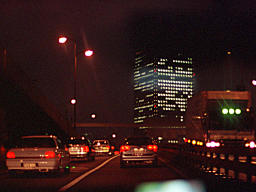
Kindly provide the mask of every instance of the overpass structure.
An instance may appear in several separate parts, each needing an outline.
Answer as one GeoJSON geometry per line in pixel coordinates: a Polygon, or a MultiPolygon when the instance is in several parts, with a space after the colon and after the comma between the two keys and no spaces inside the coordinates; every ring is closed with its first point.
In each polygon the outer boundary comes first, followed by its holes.
{"type": "Polygon", "coordinates": [[[101,137],[110,138],[112,137],[112,134],[117,134],[117,137],[122,138],[132,135],[145,135],[156,138],[160,137],[166,139],[175,139],[177,140],[184,137],[185,133],[185,126],[181,125],[178,126],[174,124],[169,122],[169,124],[164,122],[165,123],[156,123],[158,124],[148,123],[139,124],[131,123],[77,123],[77,125],[78,133],[83,134],[88,134],[92,136],[97,138],[101,137]]]}
{"type": "Polygon", "coordinates": [[[72,125],[68,121],[66,117],[65,119],[57,109],[40,91],[25,74],[22,70],[17,67],[14,63],[7,61],[6,52],[4,52],[3,59],[0,59],[4,62],[0,62],[0,141],[1,139],[0,145],[6,141],[14,139],[22,135],[35,134],[54,134],[59,136],[64,137],[72,133],[72,125]]]}

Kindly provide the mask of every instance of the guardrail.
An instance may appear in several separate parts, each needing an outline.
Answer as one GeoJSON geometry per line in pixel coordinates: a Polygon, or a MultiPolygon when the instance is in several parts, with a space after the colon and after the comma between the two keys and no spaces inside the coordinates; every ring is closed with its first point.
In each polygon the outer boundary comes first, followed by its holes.
{"type": "Polygon", "coordinates": [[[223,147],[209,148],[201,146],[196,146],[188,144],[184,144],[180,145],[176,144],[168,144],[160,147],[166,150],[171,150],[181,156],[181,160],[183,161],[184,165],[189,165],[196,166],[201,169],[205,171],[211,172],[217,175],[221,175],[225,176],[232,177],[232,179],[242,180],[251,183],[256,183],[256,149],[254,149],[243,147],[223,147]]]}

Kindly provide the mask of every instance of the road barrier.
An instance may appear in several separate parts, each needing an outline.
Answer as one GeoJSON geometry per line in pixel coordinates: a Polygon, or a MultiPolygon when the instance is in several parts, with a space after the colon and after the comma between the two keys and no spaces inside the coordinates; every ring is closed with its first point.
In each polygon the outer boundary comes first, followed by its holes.
{"type": "Polygon", "coordinates": [[[256,183],[256,149],[254,149],[243,147],[223,147],[209,148],[202,146],[196,146],[188,144],[184,144],[180,145],[176,144],[167,144],[169,145],[161,146],[162,150],[166,150],[171,152],[175,152],[181,158],[179,158],[184,165],[191,165],[205,171],[211,172],[217,175],[229,176],[232,175],[232,179],[240,180],[242,176],[245,177],[243,180],[249,183],[256,183]]]}

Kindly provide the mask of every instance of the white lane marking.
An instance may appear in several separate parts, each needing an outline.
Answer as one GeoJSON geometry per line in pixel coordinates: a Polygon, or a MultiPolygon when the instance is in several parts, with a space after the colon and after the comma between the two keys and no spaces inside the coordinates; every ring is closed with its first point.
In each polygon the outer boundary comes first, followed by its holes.
{"type": "Polygon", "coordinates": [[[158,158],[159,160],[163,162],[166,166],[172,169],[181,176],[185,179],[189,179],[187,178],[189,177],[176,168],[173,166],[169,164],[171,163],[169,163],[165,160],[161,158],[158,158]]]}
{"type": "Polygon", "coordinates": [[[119,156],[118,154],[117,156],[115,156],[107,160],[95,168],[91,170],[76,178],[72,181],[64,186],[58,190],[60,192],[65,191],[73,186],[89,175],[94,172],[101,168],[102,167],[115,158],[119,156]]]}

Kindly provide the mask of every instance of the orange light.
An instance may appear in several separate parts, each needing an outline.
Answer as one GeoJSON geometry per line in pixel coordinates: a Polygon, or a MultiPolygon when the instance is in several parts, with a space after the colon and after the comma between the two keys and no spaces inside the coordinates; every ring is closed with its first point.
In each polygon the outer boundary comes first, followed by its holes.
{"type": "Polygon", "coordinates": [[[15,158],[15,153],[13,152],[7,152],[6,157],[10,159],[11,157],[12,159],[15,158]]]}
{"type": "Polygon", "coordinates": [[[81,146],[81,151],[85,152],[89,152],[89,147],[87,146],[83,146],[82,148],[81,146]]]}
{"type": "Polygon", "coordinates": [[[155,152],[157,152],[158,147],[156,146],[158,145],[149,145],[148,144],[147,149],[151,150],[155,152]]]}
{"type": "Polygon", "coordinates": [[[67,37],[62,36],[60,37],[59,38],[59,43],[63,44],[66,43],[67,39],[67,37]]]}
{"type": "Polygon", "coordinates": [[[93,55],[94,54],[93,50],[88,49],[87,51],[86,49],[84,53],[86,57],[89,57],[93,55]]]}
{"type": "Polygon", "coordinates": [[[111,146],[111,150],[114,150],[116,148],[113,146],[111,146]]]}
{"type": "Polygon", "coordinates": [[[45,151],[45,158],[55,158],[55,152],[51,151],[47,151],[46,153],[45,151]]]}
{"type": "Polygon", "coordinates": [[[130,146],[126,145],[122,145],[120,148],[120,152],[129,151],[130,150],[130,146]]]}

